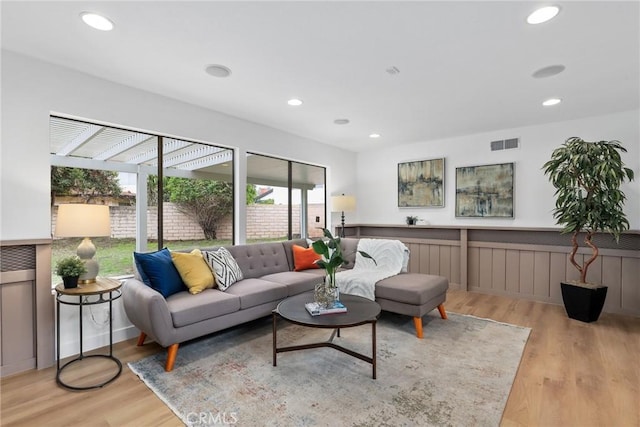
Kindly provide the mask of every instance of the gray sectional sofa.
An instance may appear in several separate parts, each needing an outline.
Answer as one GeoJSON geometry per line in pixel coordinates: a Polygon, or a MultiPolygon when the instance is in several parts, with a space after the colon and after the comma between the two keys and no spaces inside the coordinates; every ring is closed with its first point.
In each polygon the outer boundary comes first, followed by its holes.
{"type": "MultiPolygon", "coordinates": [[[[174,365],[179,344],[186,341],[269,315],[279,302],[288,297],[312,290],[319,281],[323,280],[325,270],[317,269],[294,271],[293,244],[308,247],[305,239],[280,242],[227,246],[242,271],[243,279],[232,285],[224,292],[217,289],[206,289],[195,296],[185,290],[164,298],[160,293],[143,283],[139,276],[127,280],[123,287],[123,304],[128,318],[141,332],[137,345],[143,345],[147,336],[169,350],[164,370],[171,371],[174,365]]],[[[446,319],[444,304],[449,281],[444,277],[421,274],[402,273],[376,283],[376,300],[384,310],[414,317],[417,337],[422,338],[422,316],[436,308],[440,311],[441,318],[446,319]]],[[[354,264],[358,239],[341,239],[344,254],[351,258],[347,269],[354,264]]]]}

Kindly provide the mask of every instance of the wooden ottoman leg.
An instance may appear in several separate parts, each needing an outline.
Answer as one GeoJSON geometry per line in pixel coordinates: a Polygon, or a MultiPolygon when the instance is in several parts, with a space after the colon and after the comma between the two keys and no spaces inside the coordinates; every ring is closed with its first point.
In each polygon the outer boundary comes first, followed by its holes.
{"type": "Polygon", "coordinates": [[[439,305],[437,307],[442,319],[447,319],[447,315],[445,311],[444,305],[443,303],[439,305]]]}
{"type": "Polygon", "coordinates": [[[177,355],[179,345],[180,344],[176,343],[169,346],[167,352],[167,359],[165,367],[165,372],[169,372],[173,370],[174,365],[177,355]]]}
{"type": "Polygon", "coordinates": [[[413,317],[417,337],[421,339],[423,338],[422,318],[420,317],[413,317]]]}
{"type": "Polygon", "coordinates": [[[146,338],[146,334],[143,332],[141,332],[138,339],[137,344],[137,346],[143,346],[144,342],[146,338]]]}

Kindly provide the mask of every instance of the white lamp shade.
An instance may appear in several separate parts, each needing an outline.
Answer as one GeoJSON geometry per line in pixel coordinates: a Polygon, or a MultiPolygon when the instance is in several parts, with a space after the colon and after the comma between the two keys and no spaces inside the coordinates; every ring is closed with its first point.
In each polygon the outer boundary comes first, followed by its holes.
{"type": "Polygon", "coordinates": [[[352,212],[356,210],[356,200],[354,196],[339,195],[341,196],[332,196],[332,207],[334,212],[352,212]]]}
{"type": "Polygon", "coordinates": [[[63,204],[58,206],[58,211],[54,235],[58,237],[87,237],[110,236],[111,232],[110,223],[109,207],[105,205],[79,204],[63,204]]]}

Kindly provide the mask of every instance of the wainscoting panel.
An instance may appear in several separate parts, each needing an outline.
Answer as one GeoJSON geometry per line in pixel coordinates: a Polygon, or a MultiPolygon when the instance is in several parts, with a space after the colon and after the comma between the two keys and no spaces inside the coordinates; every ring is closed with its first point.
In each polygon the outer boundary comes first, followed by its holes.
{"type": "Polygon", "coordinates": [[[460,261],[460,248],[456,246],[446,245],[441,245],[430,243],[420,243],[404,241],[405,245],[409,248],[411,254],[408,269],[409,272],[413,272],[445,276],[453,283],[459,283],[460,279],[459,269],[460,261]]]}
{"type": "Polygon", "coordinates": [[[480,258],[480,252],[479,248],[468,248],[467,255],[468,261],[467,268],[468,266],[467,275],[467,287],[470,289],[478,289],[479,287],[480,258]]]}
{"type": "Polygon", "coordinates": [[[51,241],[46,239],[35,241],[20,241],[0,242],[0,376],[5,376],[35,368],[42,369],[53,365],[54,353],[54,298],[51,287],[51,241]]]}
{"type": "Polygon", "coordinates": [[[441,246],[434,244],[404,243],[411,249],[411,260],[418,258],[417,262],[410,261],[409,267],[409,271],[412,272],[445,276],[455,283],[459,283],[459,248],[450,246],[441,246]]]}
{"type": "MultiPolygon", "coordinates": [[[[429,271],[433,272],[432,274],[436,275],[440,275],[440,247],[435,245],[429,245],[429,271]]],[[[444,271],[441,273],[449,275],[449,271],[444,271]]]]}
{"type": "Polygon", "coordinates": [[[546,252],[538,252],[534,252],[534,296],[541,298],[550,298],[550,253],[546,252]]]}
{"type": "Polygon", "coordinates": [[[1,356],[2,366],[2,376],[34,368],[36,367],[36,357],[34,323],[35,314],[32,309],[35,295],[35,282],[31,280],[26,280],[0,285],[0,315],[2,326],[2,352],[1,356]]]}
{"type": "Polygon", "coordinates": [[[503,292],[506,291],[506,250],[502,249],[497,249],[493,251],[492,262],[492,270],[491,285],[494,290],[503,292]]]}
{"type": "MultiPolygon", "coordinates": [[[[462,274],[466,275],[466,267],[463,273],[461,269],[462,264],[461,259],[461,247],[451,247],[451,262],[450,269],[451,267],[450,275],[445,277],[448,277],[453,286],[459,286],[463,283],[462,274]]],[[[466,284],[466,277],[465,275],[464,283],[466,284]]],[[[465,258],[466,260],[466,253],[465,258]]]]}
{"type": "MultiPolygon", "coordinates": [[[[570,238],[557,230],[466,227],[457,228],[451,227],[372,225],[352,225],[345,228],[347,236],[379,238],[396,238],[404,242],[411,251],[409,271],[446,276],[450,280],[450,287],[484,293],[503,294],[539,301],[562,304],[560,281],[579,280],[579,273],[569,260],[570,238]],[[460,240],[451,240],[456,236],[460,240]]],[[[610,312],[640,316],[640,231],[631,231],[622,235],[618,245],[609,235],[597,235],[595,239],[600,246],[600,255],[590,266],[587,281],[608,285],[608,294],[604,310],[610,312]]],[[[591,254],[582,247],[576,256],[576,261],[580,263],[591,254]]]]}
{"type": "MultiPolygon", "coordinates": [[[[552,252],[550,255],[550,274],[549,278],[550,288],[550,301],[562,301],[560,284],[566,276],[567,266],[566,260],[567,256],[565,253],[552,252]]],[[[570,269],[574,269],[572,265],[570,269]]]]}
{"type": "Polygon", "coordinates": [[[506,285],[506,292],[512,294],[516,294],[520,292],[520,259],[519,252],[515,250],[509,249],[505,253],[506,261],[505,275],[506,285]]]}
{"type": "Polygon", "coordinates": [[[621,284],[622,302],[622,308],[632,312],[640,311],[640,264],[638,258],[622,258],[622,280],[621,284]]]}
{"type": "Polygon", "coordinates": [[[441,275],[446,274],[449,278],[451,275],[451,248],[446,246],[438,248],[440,252],[438,274],[441,275]]]}
{"type": "Polygon", "coordinates": [[[532,296],[534,287],[534,271],[535,267],[534,262],[534,252],[530,251],[519,251],[519,262],[520,270],[518,275],[520,279],[519,292],[521,295],[532,296]]]}
{"type": "Polygon", "coordinates": [[[615,309],[615,307],[622,306],[622,258],[617,257],[603,256],[602,259],[602,283],[612,283],[617,285],[609,287],[607,294],[607,298],[605,301],[605,309],[615,309]]]}

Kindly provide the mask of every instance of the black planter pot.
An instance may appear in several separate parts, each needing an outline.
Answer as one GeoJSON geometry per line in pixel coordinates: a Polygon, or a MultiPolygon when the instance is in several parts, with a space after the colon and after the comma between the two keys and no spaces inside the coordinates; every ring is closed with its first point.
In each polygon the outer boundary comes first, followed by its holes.
{"type": "Polygon", "coordinates": [[[79,276],[75,276],[71,277],[67,276],[69,277],[63,277],[63,279],[64,287],[68,289],[71,288],[76,288],[78,285],[79,276]]]}
{"type": "Polygon", "coordinates": [[[596,288],[587,288],[569,283],[561,282],[561,289],[564,304],[568,317],[585,322],[593,322],[598,320],[604,305],[608,288],[604,286],[596,288]]]}

